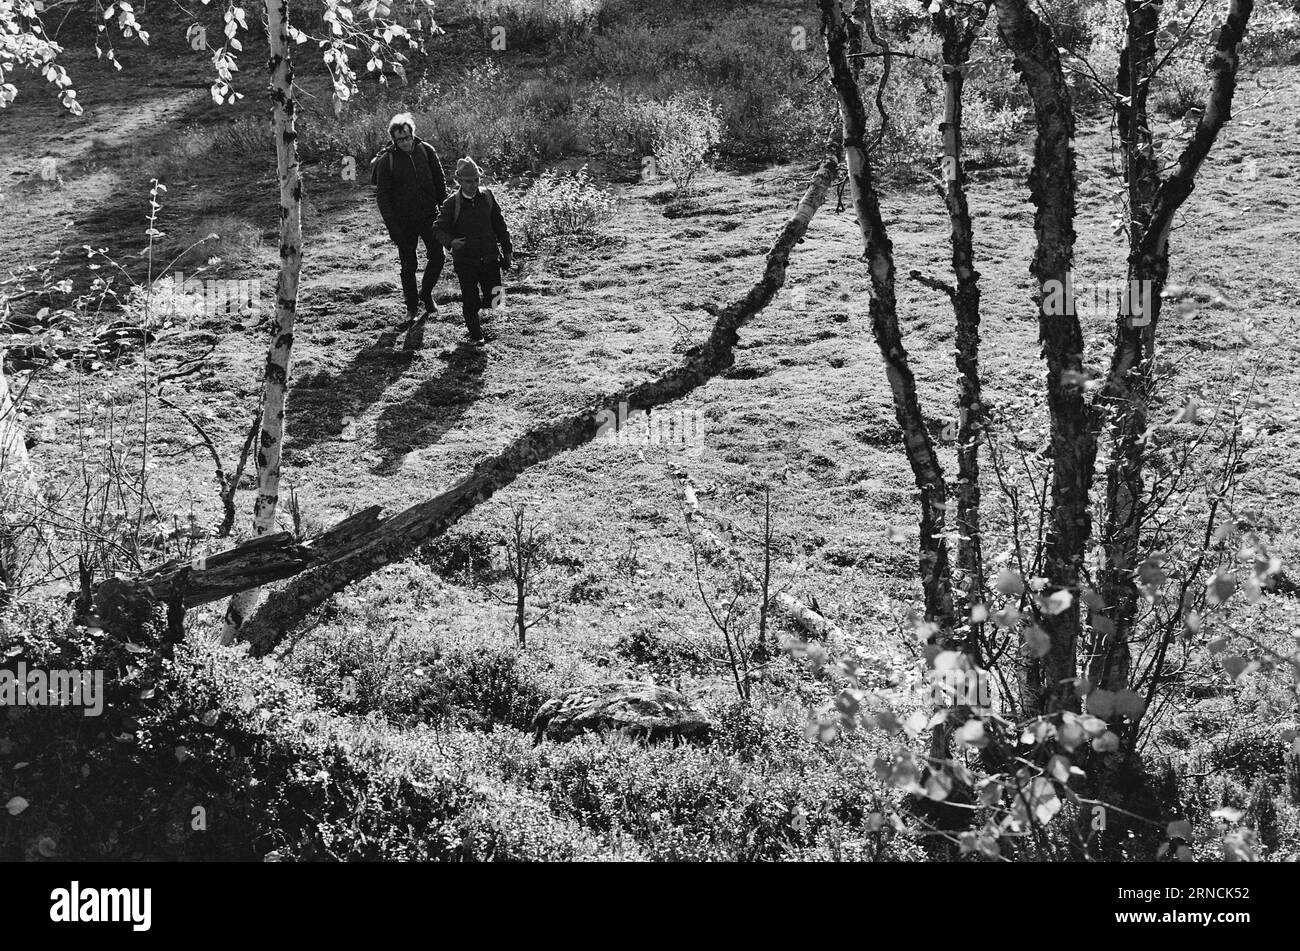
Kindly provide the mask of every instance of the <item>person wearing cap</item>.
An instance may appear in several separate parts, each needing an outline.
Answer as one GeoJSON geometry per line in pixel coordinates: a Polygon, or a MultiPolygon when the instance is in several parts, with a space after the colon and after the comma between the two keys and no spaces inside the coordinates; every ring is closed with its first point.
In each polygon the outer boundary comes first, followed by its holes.
{"type": "Polygon", "coordinates": [[[466,157],[456,162],[455,175],[458,186],[457,192],[443,202],[433,226],[436,239],[452,253],[453,268],[461,286],[464,321],[471,340],[479,344],[487,340],[480,323],[480,311],[493,309],[499,305],[503,291],[501,272],[512,267],[512,245],[508,229],[492,190],[480,187],[482,171],[472,158],[466,157]]]}
{"type": "Polygon", "coordinates": [[[398,246],[401,280],[409,327],[404,345],[407,350],[416,349],[422,344],[424,318],[437,312],[431,295],[445,263],[444,249],[434,235],[432,226],[440,206],[448,192],[440,159],[432,145],[414,135],[414,118],[408,113],[399,113],[391,119],[388,128],[391,144],[376,157],[372,164],[372,180],[375,185],[378,206],[391,240],[398,246]],[[422,240],[425,246],[427,262],[418,291],[416,281],[418,243],[422,240]],[[426,314],[421,318],[418,307],[422,303],[426,314]]]}

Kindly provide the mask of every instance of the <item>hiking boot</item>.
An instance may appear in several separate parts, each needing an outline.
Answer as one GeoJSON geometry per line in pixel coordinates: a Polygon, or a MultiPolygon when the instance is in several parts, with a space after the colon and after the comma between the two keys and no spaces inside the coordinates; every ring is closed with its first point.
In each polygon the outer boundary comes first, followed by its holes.
{"type": "Polygon", "coordinates": [[[425,323],[423,319],[419,319],[413,321],[410,327],[407,331],[403,343],[403,350],[410,352],[417,350],[422,349],[424,345],[424,335],[425,323]]]}
{"type": "Polygon", "coordinates": [[[438,308],[436,304],[431,298],[421,298],[424,309],[424,314],[425,318],[430,318],[437,319],[438,312],[438,308]]]}
{"type": "Polygon", "coordinates": [[[410,328],[416,322],[419,317],[419,310],[415,307],[411,307],[407,309],[406,318],[402,323],[398,325],[397,330],[401,331],[410,328]]]}

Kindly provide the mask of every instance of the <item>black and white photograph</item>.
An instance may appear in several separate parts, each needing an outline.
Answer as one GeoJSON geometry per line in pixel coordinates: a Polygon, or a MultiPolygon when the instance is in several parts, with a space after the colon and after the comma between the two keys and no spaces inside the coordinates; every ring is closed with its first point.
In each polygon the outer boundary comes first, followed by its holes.
{"type": "Polygon", "coordinates": [[[836,863],[835,882],[892,900],[960,864],[1032,883],[1042,862],[1101,895],[1083,925],[1151,936],[1196,926],[1220,939],[1285,916],[1246,865],[1300,862],[1300,5],[1287,0],[0,0],[0,858],[52,879],[22,911],[31,921],[143,933],[170,903],[161,892],[115,886],[114,868],[158,883],[203,866],[205,888],[306,879],[304,865],[371,863],[454,882],[446,863],[618,863],[592,880],[613,888],[636,867],[836,863]]]}

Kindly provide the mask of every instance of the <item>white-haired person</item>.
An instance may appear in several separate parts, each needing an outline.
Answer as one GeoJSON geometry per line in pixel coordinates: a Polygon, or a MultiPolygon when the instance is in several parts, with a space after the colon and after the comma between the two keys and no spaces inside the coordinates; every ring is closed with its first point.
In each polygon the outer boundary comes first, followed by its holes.
{"type": "Polygon", "coordinates": [[[433,224],[447,193],[446,180],[438,154],[431,144],[415,136],[415,121],[410,113],[399,113],[389,121],[388,132],[391,142],[372,162],[372,181],[375,186],[378,207],[391,239],[399,250],[400,275],[409,326],[404,343],[406,349],[415,349],[422,345],[425,318],[437,312],[432,294],[445,262],[444,249],[434,235],[433,224]],[[426,249],[427,261],[419,287],[416,283],[417,249],[421,239],[426,249]],[[421,302],[425,312],[422,317],[419,312],[421,302]]]}
{"type": "Polygon", "coordinates": [[[458,190],[442,204],[434,226],[435,237],[452,253],[454,269],[460,283],[464,318],[470,338],[474,343],[483,343],[488,339],[479,321],[480,310],[492,310],[500,304],[503,292],[501,272],[512,267],[512,246],[509,232],[498,203],[490,189],[480,187],[482,171],[471,157],[463,157],[456,163],[455,174],[458,190]]]}

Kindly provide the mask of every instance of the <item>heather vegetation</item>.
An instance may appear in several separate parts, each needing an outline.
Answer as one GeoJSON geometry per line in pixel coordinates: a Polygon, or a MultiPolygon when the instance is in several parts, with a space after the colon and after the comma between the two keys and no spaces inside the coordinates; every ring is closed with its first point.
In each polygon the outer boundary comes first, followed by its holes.
{"type": "MultiPolygon", "coordinates": [[[[323,1],[289,13],[295,29],[328,38],[334,25],[383,38],[342,64],[314,42],[293,45],[296,131],[269,121],[258,70],[270,39],[261,9],[198,11],[209,37],[242,36],[247,68],[233,72],[191,47],[183,10],[137,13],[66,3],[58,59],[23,72],[18,47],[0,46],[1,345],[0,668],[103,671],[103,715],[39,703],[0,710],[0,856],[11,859],[686,861],[1283,861],[1300,857],[1299,437],[1294,309],[1300,287],[1277,255],[1295,242],[1294,170],[1300,11],[1282,0],[1001,0],[997,3],[521,0],[345,6],[323,1]],[[368,171],[399,111],[444,158],[476,157],[513,232],[517,251],[492,349],[475,349],[439,325],[422,352],[395,352],[397,258],[375,211],[368,171]],[[641,688],[673,722],[566,731],[570,709],[613,684],[641,688]],[[250,541],[281,569],[241,585],[263,600],[222,645],[225,589],[194,593],[250,541]],[[287,348],[276,465],[264,458],[275,347],[287,348]],[[1053,311],[1054,288],[1069,277],[1076,307],[1053,311]],[[111,36],[122,73],[95,66],[111,36]]],[[[27,30],[39,11],[0,0],[0,19],[27,30]]],[[[435,291],[444,311],[459,305],[453,280],[435,291]]]]}

